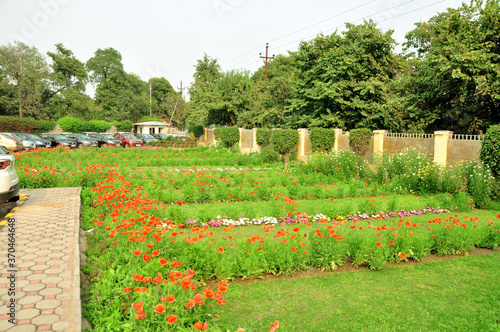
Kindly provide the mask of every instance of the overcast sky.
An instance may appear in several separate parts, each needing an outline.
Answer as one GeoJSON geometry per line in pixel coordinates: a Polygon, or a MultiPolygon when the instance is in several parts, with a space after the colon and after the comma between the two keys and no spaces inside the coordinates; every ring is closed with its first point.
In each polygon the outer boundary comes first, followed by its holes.
{"type": "Polygon", "coordinates": [[[449,7],[458,8],[462,2],[458,0],[354,0],[347,1],[321,0],[166,0],[0,0],[0,45],[19,40],[38,48],[40,52],[55,51],[55,43],[62,43],[76,55],[82,62],[86,62],[98,48],[113,47],[122,54],[125,71],[137,74],[146,81],[152,77],[166,77],[177,91],[182,79],[184,87],[191,82],[196,61],[202,58],[204,53],[219,60],[223,70],[236,69],[246,69],[254,71],[263,64],[258,53],[265,53],[265,43],[269,42],[269,55],[296,51],[300,40],[308,40],[320,33],[331,34],[337,29],[342,30],[345,22],[362,23],[363,19],[373,19],[384,30],[395,29],[393,36],[398,43],[403,43],[406,32],[412,29],[415,22],[424,21],[449,7]]]}

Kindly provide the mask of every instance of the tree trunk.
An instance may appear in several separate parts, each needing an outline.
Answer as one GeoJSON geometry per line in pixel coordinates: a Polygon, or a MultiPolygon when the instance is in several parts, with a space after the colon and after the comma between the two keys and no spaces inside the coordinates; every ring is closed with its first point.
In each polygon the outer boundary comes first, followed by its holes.
{"type": "Polygon", "coordinates": [[[23,117],[22,103],[21,100],[21,85],[18,79],[18,95],[19,111],[19,117],[23,117]]]}

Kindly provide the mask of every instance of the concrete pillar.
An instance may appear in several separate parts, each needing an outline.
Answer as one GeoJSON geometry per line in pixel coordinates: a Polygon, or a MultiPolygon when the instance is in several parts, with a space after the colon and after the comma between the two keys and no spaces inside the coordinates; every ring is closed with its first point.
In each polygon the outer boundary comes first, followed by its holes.
{"type": "Polygon", "coordinates": [[[374,140],[373,149],[373,154],[380,153],[382,153],[384,150],[384,138],[385,136],[388,132],[388,130],[374,130],[373,133],[374,140]]]}
{"type": "Polygon", "coordinates": [[[339,153],[339,141],[340,137],[342,134],[343,130],[341,129],[334,129],[335,135],[335,140],[333,148],[333,153],[334,151],[336,155],[337,154],[339,153]]]}
{"type": "Polygon", "coordinates": [[[241,153],[242,144],[243,146],[242,137],[242,133],[243,129],[242,128],[238,128],[239,130],[239,148],[241,153]]]}
{"type": "Polygon", "coordinates": [[[302,129],[298,129],[299,137],[298,154],[297,158],[300,160],[305,161],[307,161],[308,157],[305,152],[305,138],[306,134],[308,131],[308,129],[300,128],[302,129]]]}
{"type": "Polygon", "coordinates": [[[258,146],[256,136],[258,128],[254,128],[252,129],[253,133],[253,142],[252,146],[253,148],[253,152],[258,152],[260,151],[260,147],[258,146]]]}
{"type": "Polygon", "coordinates": [[[447,163],[448,142],[453,133],[452,131],[437,131],[435,132],[434,133],[434,162],[438,163],[443,165],[447,163]]]}

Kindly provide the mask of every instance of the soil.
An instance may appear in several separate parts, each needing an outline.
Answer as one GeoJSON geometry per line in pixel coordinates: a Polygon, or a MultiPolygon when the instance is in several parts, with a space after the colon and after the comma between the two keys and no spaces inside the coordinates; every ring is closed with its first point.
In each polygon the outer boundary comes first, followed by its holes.
{"type": "MultiPolygon", "coordinates": [[[[368,268],[365,266],[360,266],[356,268],[349,262],[345,262],[345,264],[332,271],[328,271],[317,268],[311,268],[310,270],[306,271],[295,272],[293,276],[265,274],[261,277],[257,278],[244,279],[240,278],[233,280],[232,283],[242,285],[258,282],[265,282],[283,279],[293,279],[306,277],[323,276],[338,273],[350,273],[362,271],[368,268]]],[[[410,260],[406,262],[394,263],[388,263],[384,266],[388,268],[406,266],[411,266],[419,264],[423,264],[431,262],[455,259],[465,256],[469,256],[488,255],[496,253],[500,253],[500,247],[494,250],[483,248],[475,248],[466,253],[458,255],[450,255],[440,256],[433,254],[427,256],[420,262],[410,260]]],[[[214,287],[216,286],[218,281],[214,280],[206,281],[207,285],[214,287]]]]}

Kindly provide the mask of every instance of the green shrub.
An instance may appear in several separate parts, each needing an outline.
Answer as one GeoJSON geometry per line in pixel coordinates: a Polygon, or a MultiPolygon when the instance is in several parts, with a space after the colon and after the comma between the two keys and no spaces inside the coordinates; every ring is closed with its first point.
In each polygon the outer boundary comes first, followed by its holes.
{"type": "Polygon", "coordinates": [[[83,131],[102,133],[100,132],[104,132],[111,127],[111,124],[105,121],[99,120],[93,120],[86,123],[87,129],[83,131]]]}
{"type": "Polygon", "coordinates": [[[189,127],[188,128],[188,132],[193,133],[196,139],[197,139],[203,135],[204,134],[204,130],[203,126],[199,125],[193,125],[189,127]]]}
{"type": "Polygon", "coordinates": [[[327,152],[331,151],[335,142],[335,133],[333,130],[324,128],[312,128],[310,134],[310,141],[312,150],[316,152],[324,151],[327,152]]]}
{"type": "Polygon", "coordinates": [[[498,125],[494,125],[489,127],[484,137],[480,151],[480,157],[481,161],[488,165],[493,174],[497,176],[500,175],[500,124],[498,125]]]}
{"type": "Polygon", "coordinates": [[[40,120],[36,120],[31,118],[22,118],[15,116],[0,116],[0,132],[24,132],[38,134],[52,130],[55,126],[55,123],[51,121],[40,120]]]}
{"type": "Polygon", "coordinates": [[[130,132],[131,131],[133,126],[133,122],[130,120],[122,120],[117,127],[122,131],[130,132]]]}
{"type": "Polygon", "coordinates": [[[73,117],[68,116],[60,119],[57,122],[61,127],[63,131],[64,132],[79,133],[85,131],[87,131],[87,125],[86,121],[73,117]]]}
{"type": "Polygon", "coordinates": [[[224,127],[220,128],[220,140],[222,145],[230,149],[235,144],[239,142],[240,138],[240,133],[238,127],[234,126],[230,127],[224,127]]]}
{"type": "Polygon", "coordinates": [[[271,143],[272,130],[268,128],[259,128],[257,129],[256,138],[257,144],[261,147],[265,147],[270,145],[271,143]]]}
{"type": "Polygon", "coordinates": [[[359,129],[354,129],[350,131],[349,138],[349,143],[351,150],[359,156],[362,157],[367,153],[369,147],[371,136],[371,130],[366,128],[361,128],[359,129]]]}
{"type": "Polygon", "coordinates": [[[271,140],[272,145],[274,150],[284,156],[285,164],[288,164],[292,150],[298,143],[299,136],[297,131],[293,129],[278,129],[274,131],[271,140]]]}
{"type": "Polygon", "coordinates": [[[221,128],[214,128],[213,131],[214,138],[216,141],[220,141],[221,137],[221,128]]]}

